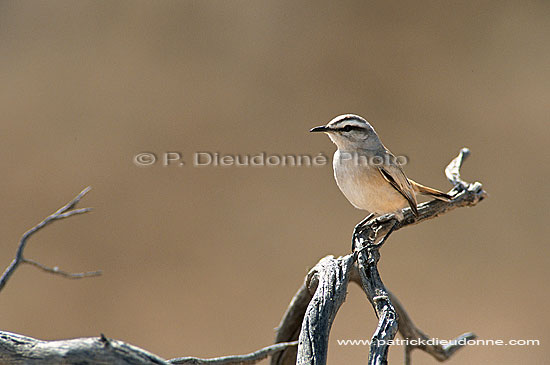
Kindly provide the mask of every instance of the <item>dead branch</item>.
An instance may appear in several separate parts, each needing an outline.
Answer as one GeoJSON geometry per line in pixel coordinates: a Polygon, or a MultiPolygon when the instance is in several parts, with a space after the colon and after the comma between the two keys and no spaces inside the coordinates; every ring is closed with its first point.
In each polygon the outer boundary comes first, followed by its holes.
{"type": "MultiPolygon", "coordinates": [[[[283,343],[288,339],[297,340],[299,336],[303,319],[305,315],[308,306],[316,290],[309,278],[309,273],[305,279],[302,285],[294,296],[282,319],[280,324],[276,330],[277,333],[275,343],[283,343]]],[[[271,362],[273,364],[295,364],[297,357],[297,347],[290,347],[273,355],[271,362]]],[[[314,283],[318,283],[317,279],[314,283]]]]}
{"type": "Polygon", "coordinates": [[[26,232],[22,237],[18,246],[15,257],[11,263],[0,278],[0,291],[1,291],[20,264],[29,264],[49,273],[56,274],[67,278],[78,279],[88,277],[101,275],[101,271],[86,272],[80,273],[70,273],[61,270],[57,267],[51,268],[47,266],[30,259],[25,258],[23,255],[28,239],[35,233],[54,221],[66,218],[75,215],[89,212],[92,208],[86,208],[74,209],[81,199],[91,188],[87,187],[78,194],[75,198],[52,214],[50,215],[41,222],[26,232]]]}
{"type": "MultiPolygon", "coordinates": [[[[339,287],[346,287],[346,281],[350,279],[361,286],[379,319],[379,323],[371,340],[368,364],[386,364],[389,345],[399,331],[406,340],[425,340],[431,339],[415,326],[401,304],[383,285],[377,267],[380,256],[379,250],[384,242],[376,239],[382,235],[438,216],[459,207],[474,206],[486,197],[486,193],[479,182],[468,184],[460,178],[460,168],[470,151],[464,148],[445,170],[448,179],[454,187],[449,193],[453,198],[447,202],[436,200],[418,205],[419,216],[415,218],[409,207],[403,210],[404,217],[403,221],[397,221],[392,214],[366,220],[357,226],[353,238],[354,254],[335,259],[329,256],[319,262],[326,270],[317,271],[319,277],[317,282],[332,282],[339,287]],[[356,264],[351,266],[345,266],[352,272],[343,274],[337,262],[347,262],[352,256],[356,264]],[[326,260],[334,261],[329,264],[326,260]],[[340,279],[334,282],[335,277],[340,279]]],[[[327,290],[314,285],[309,287],[309,296],[304,292],[308,285],[303,285],[290,304],[277,330],[276,342],[300,339],[296,358],[293,351],[288,349],[272,357],[271,365],[310,364],[326,364],[326,348],[319,350],[321,356],[311,350],[311,339],[322,338],[322,344],[328,344],[328,338],[312,336],[309,324],[312,320],[325,322],[318,323],[317,327],[323,329],[329,328],[343,298],[333,290],[327,290]],[[319,313],[318,304],[332,301],[339,304],[330,308],[331,312],[322,317],[310,318],[319,313]],[[317,296],[323,296],[322,300],[311,300],[317,296]],[[296,330],[301,326],[301,334],[296,330]],[[308,300],[307,309],[303,310],[308,300]],[[310,341],[301,341],[306,338],[310,341]]],[[[410,365],[410,352],[415,348],[425,351],[440,361],[446,360],[463,345],[458,342],[445,347],[426,345],[421,341],[416,345],[406,345],[405,350],[405,362],[410,365]]],[[[475,338],[474,333],[465,333],[454,340],[475,338]]]]}
{"type": "Polygon", "coordinates": [[[137,347],[104,337],[84,338],[55,341],[44,341],[7,332],[0,332],[0,363],[7,364],[42,364],[46,365],[61,364],[134,364],[142,365],[159,364],[170,364],[167,361],[137,347]]]}
{"type": "Polygon", "coordinates": [[[390,345],[389,341],[393,340],[398,330],[398,318],[395,309],[390,300],[388,292],[383,284],[378,271],[377,266],[380,257],[379,250],[380,246],[374,245],[374,238],[364,246],[362,242],[354,244],[357,250],[357,268],[359,275],[359,282],[367,296],[367,297],[374,309],[376,314],[379,319],[379,323],[372,337],[369,354],[368,364],[386,364],[388,351],[390,345]]]}
{"type": "MultiPolygon", "coordinates": [[[[425,344],[430,337],[417,328],[398,299],[384,287],[377,268],[380,257],[379,250],[385,240],[377,240],[382,235],[422,221],[433,218],[459,207],[474,206],[487,196],[480,183],[467,184],[460,177],[460,168],[469,151],[465,148],[446,168],[446,174],[453,187],[449,194],[453,197],[449,202],[432,201],[418,206],[419,217],[415,217],[409,208],[403,209],[404,219],[398,222],[392,214],[367,220],[357,226],[353,236],[354,253],[338,258],[328,256],[322,259],[308,274],[304,282],[290,303],[277,330],[276,344],[261,349],[249,354],[206,359],[183,357],[166,360],[134,346],[102,336],[98,338],[85,338],[56,341],[43,341],[7,332],[0,332],[0,363],[27,364],[31,363],[50,364],[108,363],[113,364],[253,364],[271,355],[271,364],[283,365],[296,364],[326,364],[329,335],[332,323],[346,296],[348,281],[353,281],[361,287],[374,309],[379,322],[371,341],[368,364],[386,364],[389,345],[398,331],[406,340],[422,340],[405,346],[405,363],[410,364],[410,352],[417,347],[440,361],[446,360],[464,344],[460,341],[446,346],[425,344]]],[[[70,274],[55,267],[51,268],[29,259],[24,258],[23,251],[30,236],[53,221],[89,211],[89,208],[73,209],[90,188],[86,188],[73,200],[23,235],[15,258],[0,279],[0,291],[21,262],[26,263],[48,272],[71,278],[77,278],[98,275],[98,272],[70,274]]],[[[465,333],[455,340],[466,340],[475,338],[474,333],[465,333]]]]}
{"type": "MultiPolygon", "coordinates": [[[[44,341],[8,332],[0,331],[0,363],[21,364],[105,364],[132,364],[136,365],[161,364],[217,364],[221,365],[242,364],[254,364],[269,356],[286,349],[296,347],[297,341],[271,345],[249,354],[243,355],[227,356],[209,359],[204,359],[193,357],[181,357],[170,360],[165,360],[147,351],[123,342],[107,338],[103,336],[96,338],[83,338],[54,341],[44,341]]],[[[30,237],[45,226],[57,220],[67,218],[74,215],[89,212],[91,208],[74,209],[81,199],[90,190],[89,186],[81,192],[72,200],[25,233],[21,239],[14,259],[0,278],[0,290],[4,287],[17,268],[22,264],[29,264],[49,273],[60,275],[66,278],[75,279],[100,275],[101,271],[70,273],[62,270],[57,267],[49,267],[38,262],[24,257],[24,250],[30,237]]]]}
{"type": "Polygon", "coordinates": [[[389,293],[391,301],[395,308],[399,318],[399,332],[404,339],[408,340],[404,350],[405,358],[404,365],[409,365],[411,362],[411,353],[414,348],[419,349],[431,355],[439,361],[444,361],[448,359],[459,349],[464,346],[465,341],[476,339],[476,334],[468,332],[461,335],[450,341],[448,345],[444,346],[437,344],[431,344],[430,341],[432,338],[424,333],[418,328],[415,325],[410,317],[405,310],[403,306],[395,296],[391,293],[389,293]]]}
{"type": "Polygon", "coordinates": [[[8,332],[0,331],[0,364],[39,364],[43,365],[72,364],[95,364],[136,365],[203,364],[230,365],[245,364],[249,365],[254,364],[270,355],[287,348],[296,346],[297,342],[275,344],[246,355],[229,356],[210,359],[204,359],[188,357],[166,360],[147,351],[121,341],[106,338],[105,336],[55,341],[44,341],[8,332]]]}
{"type": "Polygon", "coordinates": [[[329,335],[332,323],[340,306],[344,301],[346,296],[350,270],[353,264],[353,257],[349,255],[336,259],[332,256],[328,256],[323,259],[309,272],[307,282],[309,288],[316,288],[313,296],[306,310],[304,318],[302,322],[297,357],[297,364],[308,364],[311,358],[317,362],[325,364],[327,355],[329,335]]]}
{"type": "Polygon", "coordinates": [[[211,364],[221,365],[240,364],[245,365],[254,364],[262,360],[283,350],[291,348],[296,348],[298,341],[291,342],[279,343],[265,347],[252,353],[244,355],[227,356],[208,359],[203,359],[192,357],[182,357],[169,360],[169,363],[174,364],[203,365],[213,365],[211,364]]]}

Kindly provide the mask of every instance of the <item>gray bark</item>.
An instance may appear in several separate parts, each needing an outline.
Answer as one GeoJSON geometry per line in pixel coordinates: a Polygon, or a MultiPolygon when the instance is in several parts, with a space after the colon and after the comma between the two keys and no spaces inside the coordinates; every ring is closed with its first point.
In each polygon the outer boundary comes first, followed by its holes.
{"type": "MultiPolygon", "coordinates": [[[[387,236],[380,240],[385,234],[441,215],[459,207],[475,206],[487,196],[479,182],[468,184],[460,178],[460,168],[470,151],[464,148],[456,158],[447,166],[445,173],[453,188],[449,193],[453,198],[449,201],[436,200],[418,205],[418,217],[415,217],[409,208],[403,209],[404,220],[397,221],[392,214],[370,219],[357,226],[353,238],[354,253],[334,260],[331,255],[322,259],[313,270],[321,286],[312,284],[306,277],[306,282],[295,295],[278,328],[276,342],[299,340],[297,352],[293,349],[287,349],[272,356],[271,365],[312,364],[325,364],[326,360],[330,327],[341,304],[345,298],[345,294],[335,289],[347,288],[347,280],[352,280],[362,287],[380,322],[372,335],[367,364],[386,364],[390,340],[394,339],[398,331],[407,340],[429,340],[431,339],[416,327],[397,298],[386,289],[378,272],[377,265],[380,258],[379,251],[387,236]],[[342,273],[342,268],[351,271],[342,273]],[[296,331],[301,323],[301,332],[296,331]],[[350,259],[355,265],[348,265],[350,259]],[[325,303],[334,303],[329,307],[325,303]],[[307,287],[309,293],[304,292],[307,287]],[[315,326],[310,326],[313,321],[315,326]]],[[[418,344],[405,346],[405,361],[408,365],[411,361],[410,354],[413,349],[421,349],[440,361],[446,360],[464,345],[458,342],[447,346],[418,344]]],[[[476,334],[467,332],[454,340],[474,339],[476,334]]]]}
{"type": "MultiPolygon", "coordinates": [[[[55,341],[43,341],[7,332],[0,331],[0,363],[19,364],[198,364],[253,364],[271,355],[271,365],[308,364],[326,364],[331,326],[340,307],[345,299],[349,280],[357,283],[365,293],[379,320],[368,354],[368,364],[386,364],[389,346],[388,341],[393,340],[398,330],[405,340],[430,340],[428,336],[416,327],[400,302],[385,288],[377,268],[382,245],[392,231],[436,217],[459,207],[474,206],[487,196],[480,183],[467,184],[460,177],[460,168],[469,151],[464,149],[447,167],[445,173],[454,187],[449,193],[453,198],[449,201],[432,201],[418,206],[418,218],[408,208],[403,210],[404,220],[398,221],[391,215],[368,219],[356,227],[353,238],[354,253],[338,258],[328,256],[322,259],[309,273],[288,307],[277,330],[276,343],[249,354],[206,359],[183,357],[167,360],[134,346],[102,336],[97,338],[84,338],[55,341]]],[[[100,271],[72,274],[60,270],[56,267],[50,268],[24,257],[23,252],[29,237],[53,221],[88,212],[89,208],[73,209],[89,189],[85,189],[73,200],[23,235],[14,259],[0,278],[0,292],[20,264],[30,264],[50,273],[69,278],[82,278],[99,275],[100,271]]],[[[445,346],[422,344],[405,346],[405,363],[410,365],[412,349],[419,349],[431,354],[436,360],[445,361],[464,345],[456,343],[445,346]]],[[[455,340],[466,340],[475,338],[474,333],[465,333],[455,340]]]]}

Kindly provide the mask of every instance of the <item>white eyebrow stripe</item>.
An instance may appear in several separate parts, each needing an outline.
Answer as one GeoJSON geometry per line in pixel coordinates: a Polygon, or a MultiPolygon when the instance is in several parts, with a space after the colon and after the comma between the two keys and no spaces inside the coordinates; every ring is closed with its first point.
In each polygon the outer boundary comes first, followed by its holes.
{"type": "Polygon", "coordinates": [[[347,126],[347,125],[360,128],[365,129],[366,127],[365,123],[361,122],[356,119],[351,117],[346,117],[348,118],[343,118],[339,120],[334,121],[327,126],[333,129],[338,129],[347,126]]]}

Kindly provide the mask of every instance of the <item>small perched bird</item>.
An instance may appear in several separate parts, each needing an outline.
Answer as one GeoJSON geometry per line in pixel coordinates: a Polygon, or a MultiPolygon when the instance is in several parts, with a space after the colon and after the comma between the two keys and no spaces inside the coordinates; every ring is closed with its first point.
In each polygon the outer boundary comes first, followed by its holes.
{"type": "Polygon", "coordinates": [[[347,114],[335,118],[325,125],[312,128],[309,132],[326,132],[330,138],[338,146],[333,158],[334,177],[340,189],[353,206],[366,211],[376,216],[393,213],[400,222],[403,218],[402,209],[409,206],[415,216],[418,216],[416,193],[428,195],[441,200],[448,200],[452,198],[447,194],[435,189],[420,184],[408,178],[395,157],[383,144],[372,126],[363,118],[357,115],[347,114]]]}

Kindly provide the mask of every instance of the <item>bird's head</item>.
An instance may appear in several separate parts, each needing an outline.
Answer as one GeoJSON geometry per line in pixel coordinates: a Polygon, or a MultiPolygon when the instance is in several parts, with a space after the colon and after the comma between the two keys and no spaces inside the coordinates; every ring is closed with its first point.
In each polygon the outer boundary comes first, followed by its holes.
{"type": "Polygon", "coordinates": [[[351,114],[345,114],[332,119],[328,124],[312,128],[310,132],[325,132],[329,137],[337,146],[339,150],[347,151],[361,149],[377,149],[383,147],[373,127],[363,118],[357,115],[351,114]]]}

